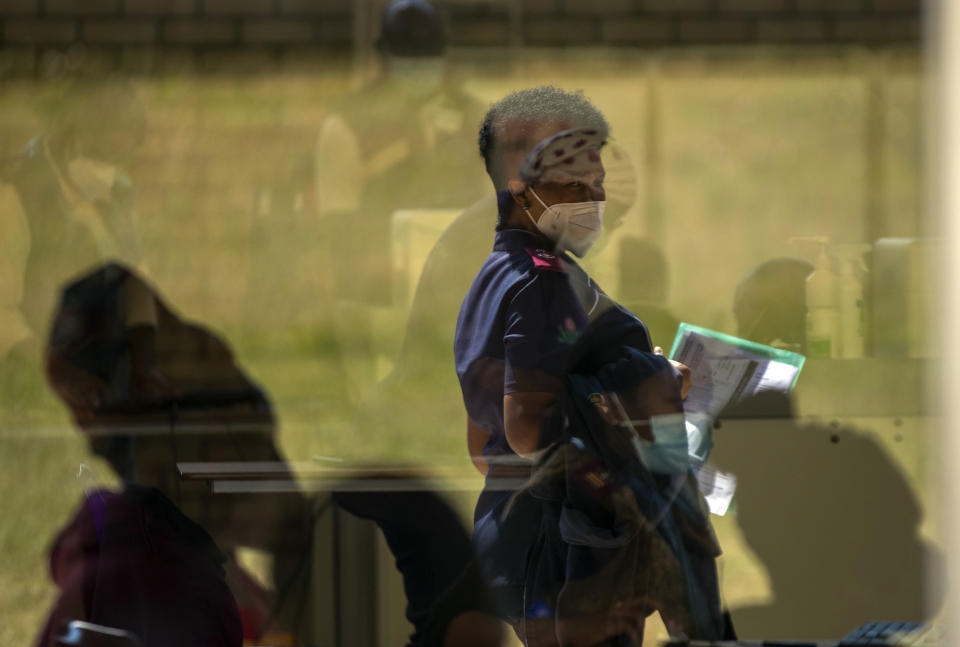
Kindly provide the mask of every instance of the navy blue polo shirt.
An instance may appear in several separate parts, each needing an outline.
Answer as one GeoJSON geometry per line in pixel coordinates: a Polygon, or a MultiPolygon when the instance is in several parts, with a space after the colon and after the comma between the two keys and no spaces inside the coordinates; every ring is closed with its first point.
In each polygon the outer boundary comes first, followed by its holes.
{"type": "MultiPolygon", "coordinates": [[[[552,392],[560,396],[565,377],[574,361],[583,370],[584,357],[595,357],[602,363],[606,348],[613,352],[623,343],[641,350],[651,350],[648,329],[634,316],[611,300],[567,254],[556,255],[541,247],[544,238],[519,228],[498,232],[492,252],[482,266],[460,308],[454,344],[456,367],[467,413],[474,422],[491,435],[482,452],[490,464],[487,480],[502,475],[517,476],[515,469],[502,469],[497,457],[518,459],[507,443],[503,419],[503,394],[518,392],[552,392]]],[[[511,500],[512,493],[485,487],[475,508],[474,543],[483,577],[502,597],[498,603],[507,617],[519,617],[526,613],[523,602],[527,552],[537,537],[542,518],[540,503],[528,495],[511,500]]],[[[559,429],[544,429],[540,441],[549,441],[559,429]]],[[[559,417],[546,424],[559,427],[559,417]]]]}
{"type": "Polygon", "coordinates": [[[468,416],[491,436],[482,453],[488,457],[515,455],[506,440],[503,418],[503,395],[516,392],[543,392],[560,393],[573,350],[588,328],[601,318],[606,326],[636,330],[639,350],[650,350],[649,336],[644,325],[634,316],[611,300],[567,254],[555,254],[539,247],[544,239],[523,229],[508,229],[497,233],[493,250],[479,271],[462,305],[458,319],[454,346],[456,367],[468,416]]]}

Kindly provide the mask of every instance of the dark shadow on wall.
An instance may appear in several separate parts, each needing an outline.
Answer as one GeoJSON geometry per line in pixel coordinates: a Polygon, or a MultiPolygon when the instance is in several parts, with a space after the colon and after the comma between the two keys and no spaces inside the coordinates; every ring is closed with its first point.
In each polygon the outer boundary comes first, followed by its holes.
{"type": "MultiPolygon", "coordinates": [[[[60,592],[36,644],[52,645],[69,621],[79,620],[129,632],[145,645],[239,646],[241,642],[291,644],[308,642],[314,614],[325,611],[311,608],[316,514],[326,503],[314,505],[297,486],[278,489],[250,487],[224,493],[213,488],[207,478],[190,478],[191,465],[208,474],[229,474],[232,467],[296,483],[295,476],[278,447],[276,418],[267,393],[239,367],[228,344],[214,332],[179,317],[149,284],[123,265],[108,264],[96,268],[63,288],[45,353],[48,382],[69,410],[94,454],[106,459],[121,481],[122,489],[88,491],[73,519],[58,532],[51,553],[51,574],[60,592]],[[264,585],[239,562],[239,548],[257,548],[271,559],[264,585]]],[[[334,502],[349,513],[376,522],[383,532],[404,581],[408,620],[415,626],[410,645],[500,644],[502,629],[490,613],[485,589],[477,574],[467,531],[444,499],[421,483],[398,489],[374,471],[331,485],[334,502]],[[381,489],[366,491],[370,479],[382,481],[381,489]]],[[[337,577],[320,569],[321,577],[337,577]]]]}
{"type": "Polygon", "coordinates": [[[728,412],[716,434],[711,460],[720,468],[737,474],[736,517],[747,543],[768,571],[774,598],[769,604],[733,608],[732,615],[742,639],[837,639],[863,623],[878,620],[901,621],[928,621],[939,605],[943,593],[933,592],[928,576],[943,556],[918,533],[924,512],[906,477],[872,437],[854,429],[801,424],[792,418],[789,401],[779,396],[768,394],[728,412]]]}

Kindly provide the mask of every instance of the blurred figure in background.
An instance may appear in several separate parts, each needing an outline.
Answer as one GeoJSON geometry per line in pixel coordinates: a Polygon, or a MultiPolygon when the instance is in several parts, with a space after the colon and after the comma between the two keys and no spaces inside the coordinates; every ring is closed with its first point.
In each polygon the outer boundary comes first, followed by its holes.
{"type": "Polygon", "coordinates": [[[738,284],[734,296],[733,310],[737,325],[737,335],[748,340],[804,354],[806,350],[806,278],[815,270],[811,264],[803,260],[788,258],[779,258],[764,262],[749,272],[738,284]]]}
{"type": "Polygon", "coordinates": [[[651,241],[636,236],[625,236],[620,240],[618,297],[623,306],[639,317],[647,326],[653,343],[669,350],[674,339],[679,322],[667,309],[669,278],[669,270],[667,261],[659,247],[651,241]]]}
{"type": "Polygon", "coordinates": [[[0,383],[5,402],[24,407],[34,399],[27,395],[43,384],[36,371],[49,320],[56,305],[58,291],[63,282],[105,259],[121,260],[136,267],[142,260],[141,246],[133,198],[133,184],[123,170],[143,141],[146,125],[145,109],[133,88],[122,80],[71,80],[45,109],[46,129],[13,158],[0,161],[0,206],[3,210],[0,256],[4,265],[0,278],[0,361],[6,365],[0,383]]]}
{"type": "Polygon", "coordinates": [[[446,58],[446,37],[440,15],[428,0],[393,0],[384,10],[379,44],[383,73],[377,80],[340,100],[322,125],[316,148],[315,181],[315,204],[326,231],[332,265],[333,296],[337,305],[337,335],[347,377],[355,384],[355,398],[375,381],[374,349],[370,341],[371,308],[393,306],[396,282],[391,216],[400,209],[460,209],[475,202],[485,194],[485,179],[473,153],[476,129],[484,110],[477,100],[465,92],[451,73],[446,58]]]}
{"type": "MultiPolygon", "coordinates": [[[[145,109],[133,89],[123,81],[74,81],[49,111],[47,132],[33,139],[14,159],[5,160],[0,168],[0,177],[14,188],[29,235],[28,245],[30,251],[22,277],[23,284],[21,310],[34,335],[42,335],[56,302],[57,292],[64,281],[102,259],[113,258],[135,264],[141,260],[140,238],[133,206],[133,184],[123,170],[143,140],[146,127],[145,109]]],[[[17,218],[16,213],[4,217],[17,218]]]]}

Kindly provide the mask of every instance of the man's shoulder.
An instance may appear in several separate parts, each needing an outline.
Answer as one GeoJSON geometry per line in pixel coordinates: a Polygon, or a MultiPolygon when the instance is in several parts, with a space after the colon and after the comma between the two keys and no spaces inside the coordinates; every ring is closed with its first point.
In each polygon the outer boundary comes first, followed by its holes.
{"type": "Polygon", "coordinates": [[[512,286],[529,282],[542,274],[564,274],[565,269],[557,256],[546,250],[535,248],[513,248],[509,249],[496,249],[489,254],[479,270],[474,285],[477,289],[492,284],[498,285],[502,289],[507,290],[512,286]]]}
{"type": "Polygon", "coordinates": [[[468,300],[478,297],[480,293],[486,293],[493,291],[505,292],[514,284],[524,280],[529,272],[529,268],[524,267],[523,260],[515,254],[504,250],[493,250],[486,258],[480,267],[475,276],[468,294],[468,300]]]}
{"type": "Polygon", "coordinates": [[[538,272],[553,272],[566,273],[567,269],[560,256],[548,250],[541,248],[526,247],[522,250],[527,259],[528,257],[532,270],[538,272]]]}
{"type": "Polygon", "coordinates": [[[512,302],[520,295],[526,295],[525,303],[536,293],[548,301],[555,299],[565,299],[568,290],[566,276],[567,269],[558,256],[547,250],[535,248],[514,248],[505,250],[495,250],[489,255],[477,274],[464,300],[463,306],[465,310],[475,312],[479,309],[492,312],[497,311],[506,304],[512,302]]]}

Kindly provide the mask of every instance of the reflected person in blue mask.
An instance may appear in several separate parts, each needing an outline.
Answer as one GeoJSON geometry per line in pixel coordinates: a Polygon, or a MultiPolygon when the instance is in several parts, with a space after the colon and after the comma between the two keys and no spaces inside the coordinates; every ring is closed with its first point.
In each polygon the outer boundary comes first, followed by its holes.
{"type": "Polygon", "coordinates": [[[528,600],[533,600],[562,644],[594,644],[597,635],[607,635],[604,645],[625,645],[641,643],[645,618],[656,610],[672,634],[697,639],[732,638],[732,628],[721,606],[715,562],[720,551],[692,470],[683,415],[682,376],[661,356],[587,334],[581,342],[562,397],[563,432],[536,460],[528,492],[539,504],[543,522],[539,540],[532,549],[525,590],[528,600]],[[596,353],[598,343],[609,348],[596,353]]]}

